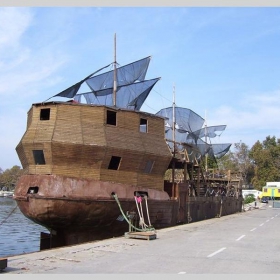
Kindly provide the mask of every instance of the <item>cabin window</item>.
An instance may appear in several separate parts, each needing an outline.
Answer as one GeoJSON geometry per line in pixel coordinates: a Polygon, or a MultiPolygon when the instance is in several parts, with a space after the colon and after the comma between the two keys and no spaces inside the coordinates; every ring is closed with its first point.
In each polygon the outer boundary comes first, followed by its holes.
{"type": "Polygon", "coordinates": [[[41,109],[40,114],[40,120],[49,120],[50,118],[50,108],[44,108],[46,109],[41,109]]]}
{"type": "Polygon", "coordinates": [[[280,193],[280,189],[278,189],[278,193],[280,193]]]}
{"type": "Polygon", "coordinates": [[[149,173],[147,174],[151,173],[152,169],[154,165],[155,161],[150,160],[146,162],[146,167],[145,165],[144,173],[149,173]]]}
{"type": "Polygon", "coordinates": [[[147,119],[140,118],[140,132],[148,133],[146,132],[148,132],[147,127],[148,129],[148,123],[147,119]]]}
{"type": "Polygon", "coordinates": [[[267,192],[267,188],[264,188],[264,192],[267,192]]]}
{"type": "Polygon", "coordinates": [[[45,160],[43,150],[33,150],[33,155],[35,164],[38,165],[43,165],[45,164],[45,160]]]}
{"type": "Polygon", "coordinates": [[[116,156],[112,156],[109,164],[108,169],[117,170],[118,170],[120,165],[121,157],[116,156]]]}
{"type": "Polygon", "coordinates": [[[116,126],[116,113],[115,111],[111,111],[107,110],[107,120],[106,122],[107,124],[116,126]]]}
{"type": "Polygon", "coordinates": [[[27,192],[27,193],[32,194],[38,193],[39,189],[39,187],[37,186],[33,186],[35,187],[29,187],[28,191],[27,192]]]}

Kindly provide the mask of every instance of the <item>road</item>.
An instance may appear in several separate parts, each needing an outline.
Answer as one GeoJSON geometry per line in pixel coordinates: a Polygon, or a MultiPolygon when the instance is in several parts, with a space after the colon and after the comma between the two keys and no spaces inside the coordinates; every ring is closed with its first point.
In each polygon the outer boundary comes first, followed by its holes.
{"type": "Polygon", "coordinates": [[[8,267],[1,274],[20,274],[31,273],[54,274],[58,273],[75,274],[188,274],[280,274],[280,268],[280,208],[272,208],[270,204],[263,204],[261,208],[232,215],[174,227],[157,231],[157,238],[153,240],[134,239],[122,237],[87,243],[74,246],[49,250],[12,257],[8,258],[8,267]]]}

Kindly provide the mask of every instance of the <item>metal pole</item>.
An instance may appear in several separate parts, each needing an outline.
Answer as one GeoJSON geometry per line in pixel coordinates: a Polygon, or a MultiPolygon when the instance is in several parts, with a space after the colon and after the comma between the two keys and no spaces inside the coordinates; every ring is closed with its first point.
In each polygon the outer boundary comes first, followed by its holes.
{"type": "Polygon", "coordinates": [[[116,60],[116,33],[114,36],[114,77],[113,92],[113,105],[116,106],[116,99],[117,83],[117,78],[116,63],[117,63],[116,60]]]}
{"type": "Polygon", "coordinates": [[[173,88],[173,120],[173,125],[172,123],[173,129],[173,153],[172,170],[172,196],[174,199],[175,195],[175,154],[176,156],[175,149],[175,121],[176,123],[175,116],[175,85],[173,88]]]}

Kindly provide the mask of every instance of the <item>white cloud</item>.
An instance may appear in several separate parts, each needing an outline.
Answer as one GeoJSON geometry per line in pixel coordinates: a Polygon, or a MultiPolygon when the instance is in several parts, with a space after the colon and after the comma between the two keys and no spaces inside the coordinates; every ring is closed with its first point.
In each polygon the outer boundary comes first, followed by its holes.
{"type": "Polygon", "coordinates": [[[275,91],[273,92],[266,92],[262,94],[254,95],[248,95],[243,98],[233,102],[229,105],[224,105],[217,108],[209,114],[209,125],[227,124],[227,127],[223,135],[219,140],[225,139],[225,141],[229,140],[233,142],[238,142],[241,140],[246,144],[250,146],[259,140],[262,142],[266,136],[275,136],[280,138],[279,131],[279,126],[280,112],[279,108],[280,104],[280,91],[275,91]]]}
{"type": "Polygon", "coordinates": [[[32,20],[32,14],[29,8],[21,8],[5,7],[0,9],[0,50],[4,48],[10,47],[14,48],[18,46],[22,36],[28,27],[29,27],[32,20]]]}
{"type": "Polygon", "coordinates": [[[37,41],[30,29],[36,24],[36,20],[29,8],[0,8],[0,95],[1,99],[0,106],[0,134],[1,158],[0,167],[3,169],[10,168],[15,164],[19,164],[19,160],[16,153],[15,148],[23,134],[26,127],[27,112],[30,107],[32,102],[37,102],[35,96],[40,94],[39,101],[43,101],[42,91],[47,88],[56,84],[63,79],[58,75],[54,75],[57,71],[67,60],[67,55],[62,53],[63,47],[61,37],[51,41],[50,44],[37,44],[35,47],[32,42],[37,41]]]}
{"type": "MultiPolygon", "coordinates": [[[[60,81],[59,77],[50,78],[52,74],[58,70],[67,60],[67,56],[60,50],[63,49],[62,44],[63,40],[59,37],[48,44],[37,44],[35,47],[32,42],[40,41],[29,33],[29,28],[33,27],[36,23],[30,9],[26,8],[0,8],[0,85],[0,96],[7,97],[5,102],[12,101],[15,96],[18,100],[39,92],[40,87],[48,88],[48,84],[52,85],[56,82],[60,81]],[[28,39],[23,39],[23,36],[27,36],[28,39]]],[[[38,36],[39,33],[34,33],[38,36]]]]}
{"type": "Polygon", "coordinates": [[[172,96],[173,84],[176,83],[176,102],[180,106],[192,109],[203,117],[207,108],[207,125],[227,124],[227,128],[218,140],[221,143],[242,142],[251,145],[269,135],[280,136],[278,129],[280,95],[278,79],[279,75],[279,39],[279,19],[278,12],[271,9],[229,9],[163,8],[93,8],[31,8],[0,8],[0,134],[1,157],[0,168],[10,168],[18,160],[14,149],[26,127],[26,114],[32,103],[43,101],[67,86],[111,61],[113,49],[113,34],[117,32],[117,59],[122,65],[150,54],[153,58],[148,74],[148,78],[162,77],[144,106],[144,110],[154,113],[162,108],[172,106],[172,96]],[[64,78],[69,80],[63,84],[64,78]],[[154,92],[159,91],[160,96],[154,92]]]}

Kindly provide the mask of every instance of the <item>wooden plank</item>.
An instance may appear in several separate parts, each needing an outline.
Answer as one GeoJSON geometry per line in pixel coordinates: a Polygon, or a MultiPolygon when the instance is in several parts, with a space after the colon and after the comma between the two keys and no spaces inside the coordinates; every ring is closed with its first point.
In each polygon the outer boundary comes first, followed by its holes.
{"type": "Polygon", "coordinates": [[[151,240],[156,239],[156,233],[153,231],[149,231],[145,232],[126,232],[125,235],[126,238],[130,238],[141,239],[151,240]]]}

